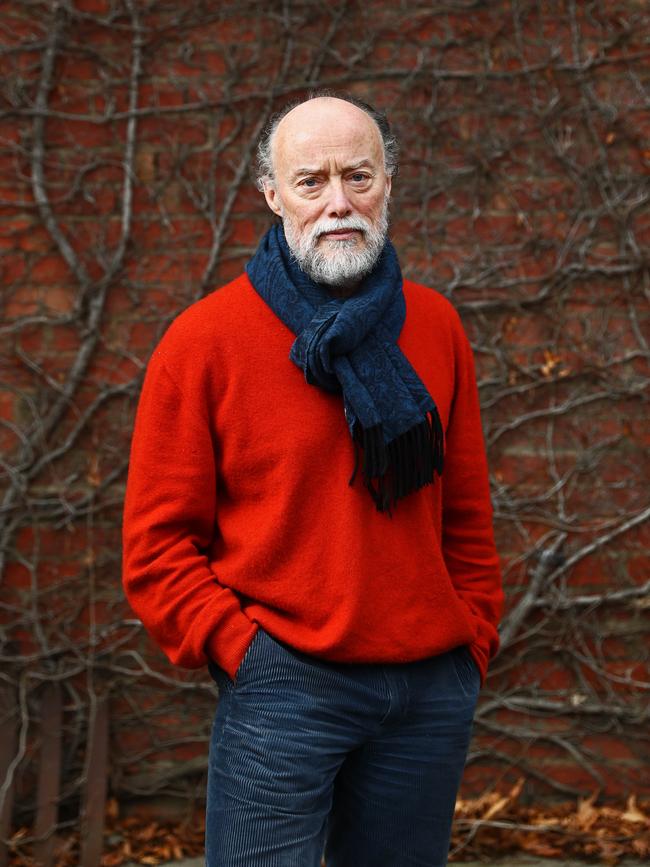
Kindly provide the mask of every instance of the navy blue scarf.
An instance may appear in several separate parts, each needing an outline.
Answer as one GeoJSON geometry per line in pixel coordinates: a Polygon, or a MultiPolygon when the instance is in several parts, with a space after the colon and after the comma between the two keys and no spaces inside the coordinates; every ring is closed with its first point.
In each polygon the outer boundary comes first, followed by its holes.
{"type": "Polygon", "coordinates": [[[246,269],[254,288],[275,313],[297,336],[290,353],[291,360],[303,370],[307,382],[331,392],[342,393],[345,415],[356,450],[357,462],[350,483],[354,482],[358,466],[359,448],[363,451],[362,477],[379,511],[389,511],[397,500],[433,481],[433,470],[441,475],[443,460],[443,431],[435,403],[414,369],[396,344],[406,316],[401,272],[394,247],[388,240],[374,269],[363,281],[354,295],[345,299],[335,298],[302,271],[289,250],[281,225],[275,225],[267,232],[246,269]]]}

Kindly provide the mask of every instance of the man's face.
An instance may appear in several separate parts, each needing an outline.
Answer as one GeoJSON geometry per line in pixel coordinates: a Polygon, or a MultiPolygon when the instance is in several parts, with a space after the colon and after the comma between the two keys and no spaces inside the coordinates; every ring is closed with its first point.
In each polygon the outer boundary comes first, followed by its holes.
{"type": "Polygon", "coordinates": [[[303,270],[317,282],[339,287],[353,288],[374,266],[384,245],[386,235],[390,179],[385,173],[383,147],[379,131],[370,117],[360,109],[342,100],[323,97],[299,105],[280,122],[272,143],[274,180],[265,186],[265,196],[270,208],[282,218],[288,244],[303,270]]]}

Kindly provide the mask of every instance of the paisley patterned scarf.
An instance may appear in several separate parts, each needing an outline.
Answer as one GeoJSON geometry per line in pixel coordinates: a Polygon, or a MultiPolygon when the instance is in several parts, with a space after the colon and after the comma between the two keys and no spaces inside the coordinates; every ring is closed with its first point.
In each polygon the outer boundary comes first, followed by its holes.
{"type": "Polygon", "coordinates": [[[443,462],[443,431],[436,405],[414,369],[396,344],[406,316],[401,272],[394,247],[388,239],[372,272],[363,280],[355,294],[345,299],[335,298],[302,271],[291,254],[281,225],[275,225],[267,232],[246,269],[254,288],[274,312],[297,335],[290,352],[290,359],[303,370],[307,383],[342,395],[346,420],[355,446],[357,460],[350,484],[354,483],[359,464],[359,448],[362,453],[362,478],[379,511],[390,512],[397,500],[433,482],[433,471],[441,475],[443,462]]]}

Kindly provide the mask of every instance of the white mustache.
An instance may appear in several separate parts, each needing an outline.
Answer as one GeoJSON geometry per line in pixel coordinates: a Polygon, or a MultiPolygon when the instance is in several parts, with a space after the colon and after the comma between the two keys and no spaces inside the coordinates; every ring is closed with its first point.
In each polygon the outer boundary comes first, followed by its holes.
{"type": "Polygon", "coordinates": [[[349,231],[355,230],[356,231],[367,232],[370,227],[366,221],[359,218],[343,218],[336,220],[319,221],[313,228],[312,233],[312,238],[318,238],[322,235],[332,232],[349,231]]]}

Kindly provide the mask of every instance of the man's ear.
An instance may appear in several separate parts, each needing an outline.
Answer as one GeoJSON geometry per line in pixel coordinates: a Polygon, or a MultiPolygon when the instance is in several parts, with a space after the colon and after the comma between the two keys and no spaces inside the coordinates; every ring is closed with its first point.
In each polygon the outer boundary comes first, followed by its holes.
{"type": "Polygon", "coordinates": [[[268,180],[264,182],[263,191],[267,204],[276,216],[282,216],[282,208],[279,196],[275,187],[271,181],[268,180]]]}

